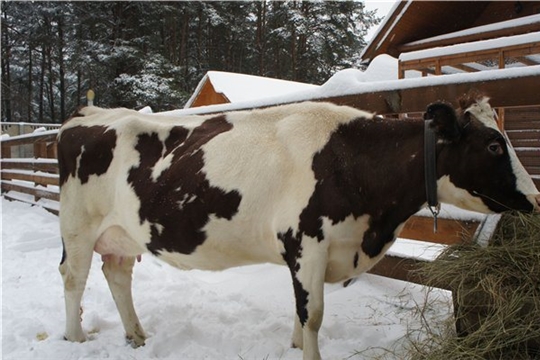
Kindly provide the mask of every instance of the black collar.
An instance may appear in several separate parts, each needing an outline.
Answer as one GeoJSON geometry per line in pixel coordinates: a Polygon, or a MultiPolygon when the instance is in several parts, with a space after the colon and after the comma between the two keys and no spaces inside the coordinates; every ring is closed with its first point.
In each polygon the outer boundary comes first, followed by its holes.
{"type": "Polygon", "coordinates": [[[437,232],[437,219],[440,209],[440,205],[438,201],[437,190],[437,177],[436,154],[436,146],[437,138],[435,132],[431,126],[432,120],[426,120],[424,126],[424,158],[425,166],[424,168],[426,196],[427,200],[428,208],[434,216],[434,232],[437,232]]]}

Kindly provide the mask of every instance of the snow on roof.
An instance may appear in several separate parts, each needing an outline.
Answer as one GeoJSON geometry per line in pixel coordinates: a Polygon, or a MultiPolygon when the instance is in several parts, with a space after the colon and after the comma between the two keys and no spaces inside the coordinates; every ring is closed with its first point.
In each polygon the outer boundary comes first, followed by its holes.
{"type": "MultiPolygon", "coordinates": [[[[377,37],[383,30],[388,22],[392,19],[392,15],[403,2],[408,1],[403,7],[401,11],[393,20],[392,24],[388,29],[392,29],[397,23],[410,5],[412,4],[412,0],[405,0],[401,1],[395,1],[393,6],[379,26],[377,30],[372,37],[373,42],[377,37]]],[[[390,33],[387,32],[377,44],[376,49],[378,49],[390,33]]],[[[362,51],[360,55],[360,59],[364,59],[365,53],[370,46],[366,46],[362,51]]]]}
{"type": "Polygon", "coordinates": [[[521,18],[509,20],[491,24],[480,26],[454,32],[433,37],[415,41],[406,44],[404,44],[408,46],[419,45],[425,43],[453,38],[468,36],[474,34],[478,34],[485,33],[493,31],[499,31],[503,29],[511,28],[533,24],[540,23],[540,14],[535,15],[527,16],[521,18]]]}
{"type": "Polygon", "coordinates": [[[440,47],[410,52],[401,54],[399,58],[402,61],[406,61],[418,59],[437,57],[447,56],[451,54],[455,54],[494,49],[505,47],[532,43],[540,41],[540,32],[533,32],[531,33],[504,37],[493,39],[440,47]]]}
{"type": "MultiPolygon", "coordinates": [[[[345,69],[336,73],[325,83],[320,87],[320,92],[338,94],[348,88],[356,88],[365,87],[366,85],[379,82],[394,81],[398,78],[398,59],[386,54],[381,54],[374,58],[367,69],[363,71],[356,69],[345,69]]],[[[421,77],[422,73],[415,71],[410,71],[406,73],[406,78],[421,77]]]]}
{"type": "Polygon", "coordinates": [[[284,80],[243,74],[217,71],[208,71],[199,83],[191,98],[186,103],[185,108],[189,108],[198,95],[206,81],[211,81],[215,91],[224,95],[233,103],[247,101],[276,96],[284,96],[301,91],[310,90],[320,87],[315,85],[284,80]]]}
{"type": "MultiPolygon", "coordinates": [[[[343,75],[339,72],[333,76],[341,76],[341,81],[330,80],[322,86],[309,90],[299,91],[294,93],[233,103],[207,106],[156,113],[156,115],[183,116],[188,115],[213,113],[256,108],[303,101],[322,99],[329,97],[378,92],[421,87],[457,84],[469,82],[494,81],[505,79],[535,76],[540,76],[540,65],[526,67],[489,70],[479,72],[415,78],[397,79],[393,80],[364,82],[343,75]]],[[[358,75],[360,70],[354,70],[358,75]]]]}

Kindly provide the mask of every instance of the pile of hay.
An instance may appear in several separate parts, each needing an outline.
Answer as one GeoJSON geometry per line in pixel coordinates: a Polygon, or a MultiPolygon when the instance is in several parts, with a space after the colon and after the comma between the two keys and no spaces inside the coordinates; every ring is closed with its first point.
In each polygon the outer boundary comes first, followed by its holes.
{"type": "Polygon", "coordinates": [[[443,334],[434,332],[427,340],[420,342],[412,342],[410,359],[540,359],[540,215],[505,214],[501,219],[490,245],[484,248],[474,244],[463,244],[449,247],[437,260],[424,266],[419,270],[431,286],[444,287],[453,290],[456,327],[451,326],[443,334]]]}

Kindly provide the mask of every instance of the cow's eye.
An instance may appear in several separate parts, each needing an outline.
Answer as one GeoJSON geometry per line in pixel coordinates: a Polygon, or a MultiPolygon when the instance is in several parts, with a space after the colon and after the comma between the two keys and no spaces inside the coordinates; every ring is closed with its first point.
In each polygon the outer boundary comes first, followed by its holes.
{"type": "Polygon", "coordinates": [[[502,155],[504,151],[500,143],[498,142],[493,142],[489,144],[488,148],[489,152],[495,155],[502,155]]]}

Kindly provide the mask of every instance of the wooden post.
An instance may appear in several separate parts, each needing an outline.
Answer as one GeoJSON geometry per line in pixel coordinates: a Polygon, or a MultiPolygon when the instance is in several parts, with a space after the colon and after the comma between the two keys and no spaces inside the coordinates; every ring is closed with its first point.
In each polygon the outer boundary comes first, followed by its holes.
{"type": "MultiPolygon", "coordinates": [[[[42,158],[46,157],[47,150],[46,146],[46,142],[37,140],[33,143],[34,158],[39,159],[37,158],[42,158]]],[[[42,186],[46,186],[48,185],[44,184],[38,182],[34,182],[34,187],[42,186]]],[[[42,198],[37,195],[37,190],[36,193],[34,197],[34,201],[38,201],[42,198]]]]}
{"type": "Polygon", "coordinates": [[[11,158],[11,147],[8,145],[2,145],[1,148],[1,158],[11,158]]]}
{"type": "Polygon", "coordinates": [[[506,131],[505,130],[505,109],[503,108],[498,108],[497,111],[497,117],[498,115],[497,121],[497,125],[502,132],[506,131]]]}
{"type": "Polygon", "coordinates": [[[49,158],[57,158],[57,143],[55,142],[51,142],[47,144],[47,152],[46,157],[49,158]]]}
{"type": "Polygon", "coordinates": [[[87,105],[90,106],[94,106],[94,102],[95,94],[93,90],[91,89],[89,89],[86,96],[87,96],[87,105]]]}
{"type": "Polygon", "coordinates": [[[401,61],[398,60],[398,79],[404,79],[405,77],[405,70],[403,68],[401,61]]]}
{"type": "MultiPolygon", "coordinates": [[[[505,123],[504,115],[505,117],[505,112],[504,108],[498,108],[497,113],[498,115],[497,124],[500,130],[503,132],[505,131],[505,126],[504,121],[505,123]]],[[[499,52],[499,58],[498,60],[499,64],[499,69],[504,69],[505,67],[505,60],[504,51],[502,48],[499,52]]]]}

